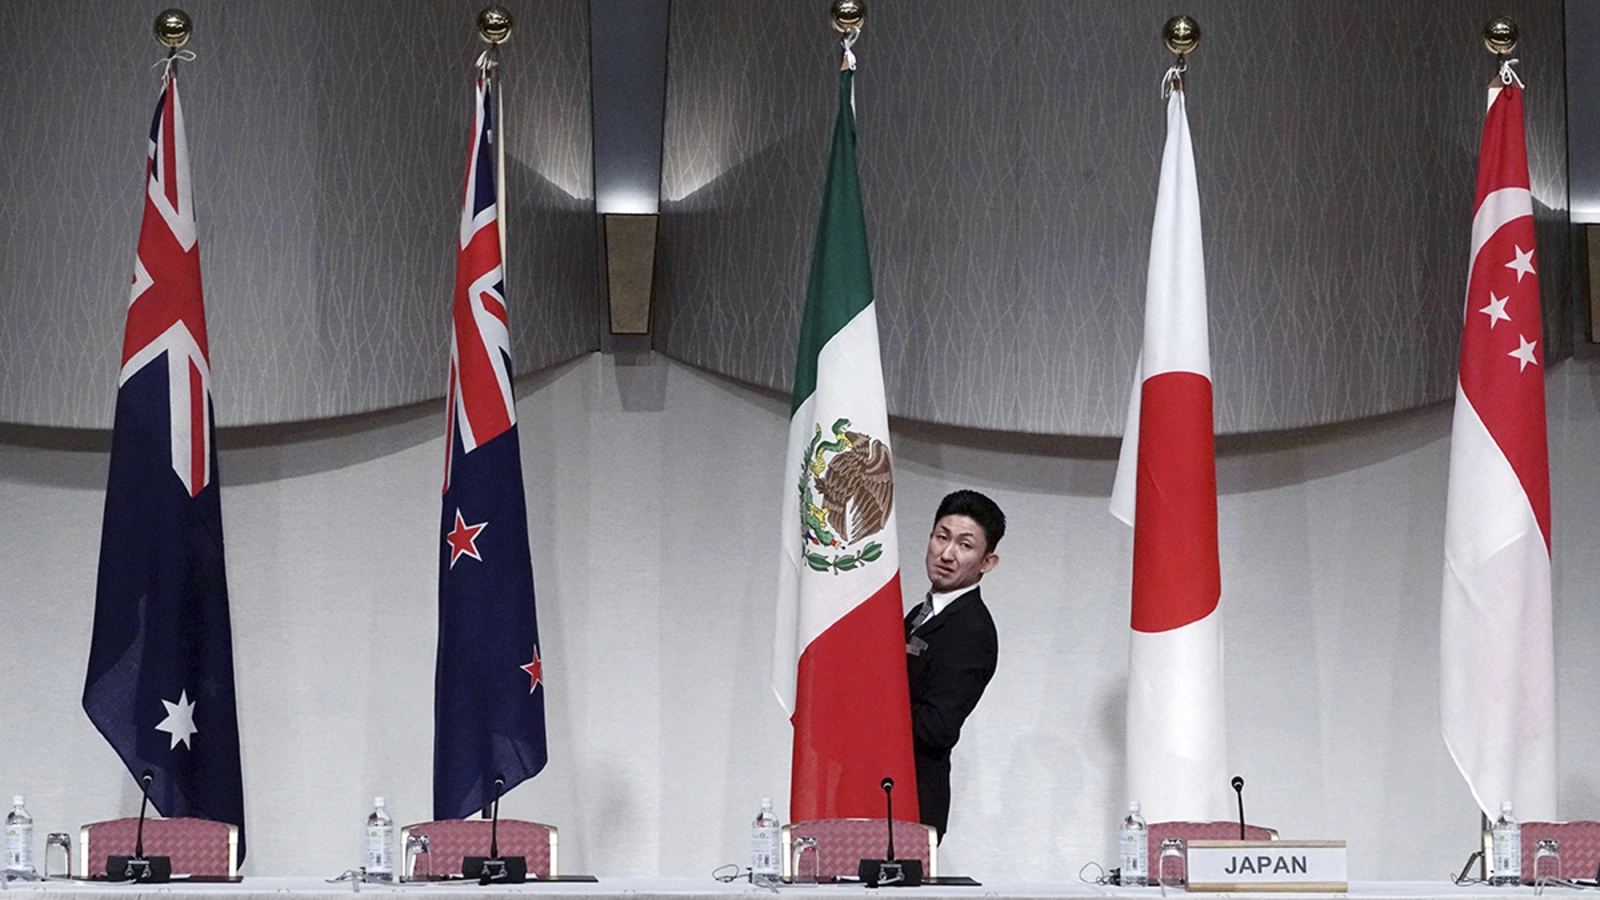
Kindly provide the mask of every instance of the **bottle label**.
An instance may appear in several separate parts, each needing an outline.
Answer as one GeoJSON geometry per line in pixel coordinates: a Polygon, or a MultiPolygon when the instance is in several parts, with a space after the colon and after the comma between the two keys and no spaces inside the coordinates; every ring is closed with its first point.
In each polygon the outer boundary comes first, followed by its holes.
{"type": "Polygon", "coordinates": [[[1145,884],[1147,880],[1147,860],[1148,852],[1147,833],[1140,829],[1123,829],[1120,833],[1120,856],[1121,878],[1123,884],[1145,884]]]}
{"type": "Polygon", "coordinates": [[[1496,878],[1521,879],[1521,844],[1519,828],[1495,829],[1493,835],[1494,859],[1494,874],[1496,878]]]}
{"type": "Polygon", "coordinates": [[[370,874],[393,873],[392,850],[393,826],[389,824],[374,824],[367,827],[366,871],[370,874]]]}
{"type": "Polygon", "coordinates": [[[28,870],[32,868],[31,856],[32,830],[32,823],[6,823],[6,868],[12,870],[28,870]]]}
{"type": "Polygon", "coordinates": [[[764,827],[753,828],[751,842],[751,866],[753,874],[777,877],[780,871],[779,848],[779,833],[777,827],[764,827]]]}

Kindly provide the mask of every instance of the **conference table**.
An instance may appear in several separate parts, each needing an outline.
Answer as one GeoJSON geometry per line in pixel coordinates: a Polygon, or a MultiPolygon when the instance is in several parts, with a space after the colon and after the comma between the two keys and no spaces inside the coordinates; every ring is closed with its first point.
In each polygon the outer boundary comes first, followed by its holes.
{"type": "MultiPolygon", "coordinates": [[[[350,900],[354,893],[372,900],[532,900],[538,896],[563,900],[719,900],[741,896],[784,895],[781,900],[858,900],[867,895],[883,894],[908,900],[1054,900],[1061,898],[1121,898],[1125,900],[1156,900],[1162,896],[1159,888],[1128,888],[1077,882],[1030,883],[983,879],[981,885],[869,889],[858,884],[782,885],[775,890],[742,882],[720,883],[712,878],[604,877],[592,882],[530,882],[523,885],[480,886],[475,882],[427,882],[392,884],[361,884],[357,893],[350,882],[330,883],[320,877],[248,877],[236,883],[174,883],[144,886],[59,880],[10,884],[0,900],[350,900]]],[[[1418,882],[1351,882],[1347,894],[1266,893],[1194,894],[1196,898],[1236,897],[1246,900],[1304,900],[1332,896],[1362,900],[1494,900],[1535,896],[1533,887],[1492,888],[1482,884],[1457,886],[1446,881],[1418,882]]],[[[1580,889],[1552,885],[1544,889],[1545,895],[1579,897],[1580,889]]],[[[1180,896],[1185,892],[1168,889],[1169,896],[1180,896]]]]}

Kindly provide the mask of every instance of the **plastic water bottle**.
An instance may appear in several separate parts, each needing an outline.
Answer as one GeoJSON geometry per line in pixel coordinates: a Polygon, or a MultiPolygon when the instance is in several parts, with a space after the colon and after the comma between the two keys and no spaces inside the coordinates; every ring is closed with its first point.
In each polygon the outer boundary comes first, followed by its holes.
{"type": "Polygon", "coordinates": [[[1139,801],[1130,801],[1127,815],[1121,825],[1119,840],[1120,850],[1120,883],[1125,886],[1146,886],[1148,882],[1147,864],[1148,860],[1148,840],[1147,825],[1141,814],[1139,801]]]}
{"type": "Polygon", "coordinates": [[[750,850],[751,854],[751,881],[760,884],[777,884],[781,877],[780,859],[781,825],[773,810],[773,801],[769,798],[762,798],[760,810],[752,826],[750,850]]]}
{"type": "Polygon", "coordinates": [[[8,875],[31,875],[35,872],[32,862],[32,849],[33,819],[24,807],[24,796],[18,795],[13,797],[13,808],[6,817],[6,859],[5,870],[8,875]]]}
{"type": "Polygon", "coordinates": [[[1513,815],[1511,801],[1502,801],[1500,814],[1492,826],[1493,870],[1489,880],[1491,885],[1518,885],[1521,880],[1521,842],[1520,825],[1513,815]]]}
{"type": "Polygon", "coordinates": [[[392,881],[394,876],[393,865],[393,822],[386,810],[384,797],[374,797],[374,809],[367,819],[366,832],[365,873],[369,879],[381,881],[392,881]]]}

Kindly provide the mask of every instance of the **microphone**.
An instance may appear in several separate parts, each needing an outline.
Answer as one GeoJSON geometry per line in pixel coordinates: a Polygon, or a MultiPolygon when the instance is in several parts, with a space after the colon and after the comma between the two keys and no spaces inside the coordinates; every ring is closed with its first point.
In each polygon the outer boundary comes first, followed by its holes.
{"type": "Polygon", "coordinates": [[[133,856],[109,855],[107,859],[106,875],[108,879],[150,883],[167,883],[171,876],[171,859],[167,856],[145,857],[142,839],[142,831],[147,815],[150,788],[155,777],[152,769],[146,768],[140,777],[142,795],[141,808],[138,820],[133,856]]]}
{"type": "Polygon", "coordinates": [[[504,777],[496,777],[494,785],[494,792],[493,809],[491,821],[491,838],[489,854],[490,858],[499,858],[497,839],[498,811],[498,805],[504,785],[504,777]]]}
{"type": "Polygon", "coordinates": [[[1244,779],[1237,775],[1232,778],[1231,782],[1232,788],[1236,791],[1239,819],[1239,840],[1246,840],[1246,831],[1244,807],[1242,793],[1244,785],[1244,779]]]}
{"type": "Polygon", "coordinates": [[[886,822],[888,831],[886,859],[861,859],[858,866],[858,877],[865,886],[871,888],[894,886],[914,887],[921,885],[923,876],[921,860],[896,861],[893,836],[892,793],[894,782],[891,777],[884,777],[880,785],[885,792],[886,806],[886,822]]]}
{"type": "Polygon", "coordinates": [[[894,846],[893,818],[892,813],[892,790],[894,783],[892,778],[886,776],[881,783],[881,787],[884,791],[886,796],[887,844],[886,858],[888,862],[894,862],[896,858],[894,846]]]}
{"type": "Polygon", "coordinates": [[[149,793],[149,789],[155,777],[152,770],[146,769],[141,777],[142,797],[141,808],[136,833],[134,856],[141,859],[145,857],[142,842],[142,830],[146,817],[149,793]]]}
{"type": "Polygon", "coordinates": [[[493,786],[494,790],[491,808],[491,836],[488,857],[463,856],[462,873],[465,878],[477,878],[480,885],[497,884],[516,884],[525,883],[527,879],[527,859],[522,856],[500,857],[497,838],[498,818],[498,807],[505,781],[504,775],[496,775],[493,786]]]}

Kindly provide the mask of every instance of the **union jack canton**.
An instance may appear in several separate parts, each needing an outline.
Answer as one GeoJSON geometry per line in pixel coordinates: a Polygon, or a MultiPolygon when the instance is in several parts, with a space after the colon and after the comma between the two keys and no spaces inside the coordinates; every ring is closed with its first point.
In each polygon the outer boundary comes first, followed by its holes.
{"type": "Polygon", "coordinates": [[[502,264],[496,184],[494,94],[486,68],[477,81],[474,127],[461,212],[447,407],[447,454],[441,519],[439,629],[436,669],[434,819],[463,818],[488,806],[501,779],[506,790],[541,771],[547,761],[543,684],[524,493],[512,384],[512,366],[502,264]]]}
{"type": "Polygon", "coordinates": [[[136,779],[151,774],[150,799],[161,815],[207,818],[239,825],[239,858],[245,855],[242,778],[211,391],[211,375],[186,137],[176,78],[169,69],[150,129],[144,205],[121,358],[98,573],[94,622],[83,700],[84,709],[136,779]]]}

